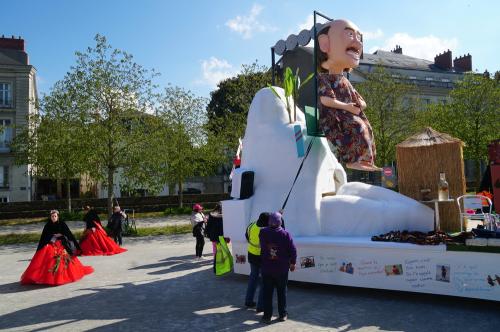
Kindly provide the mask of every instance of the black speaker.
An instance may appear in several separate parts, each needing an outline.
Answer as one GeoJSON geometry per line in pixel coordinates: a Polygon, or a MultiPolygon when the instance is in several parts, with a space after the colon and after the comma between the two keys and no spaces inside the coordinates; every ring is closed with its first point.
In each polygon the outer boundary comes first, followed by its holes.
{"type": "Polygon", "coordinates": [[[254,175],[254,171],[246,171],[242,173],[241,180],[240,199],[245,199],[251,197],[253,194],[254,175]]]}

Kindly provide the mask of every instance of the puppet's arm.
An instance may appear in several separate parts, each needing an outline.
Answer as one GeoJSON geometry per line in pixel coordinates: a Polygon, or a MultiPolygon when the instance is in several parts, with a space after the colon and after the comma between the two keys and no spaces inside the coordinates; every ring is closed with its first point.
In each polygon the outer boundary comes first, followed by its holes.
{"type": "MultiPolygon", "coordinates": [[[[336,99],[330,97],[322,96],[320,98],[320,102],[325,106],[331,108],[342,109],[347,111],[355,115],[359,115],[361,110],[360,109],[360,108],[353,103],[345,103],[341,102],[336,99]]],[[[365,106],[366,108],[366,104],[365,102],[365,106]]]]}
{"type": "Polygon", "coordinates": [[[367,107],[366,103],[362,96],[358,93],[356,92],[357,99],[358,101],[358,105],[362,112],[367,107]]]}

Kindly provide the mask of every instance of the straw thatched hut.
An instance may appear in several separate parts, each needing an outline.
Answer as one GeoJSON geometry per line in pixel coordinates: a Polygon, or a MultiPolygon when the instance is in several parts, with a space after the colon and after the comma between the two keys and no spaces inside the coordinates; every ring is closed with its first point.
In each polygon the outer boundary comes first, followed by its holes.
{"type": "MultiPolygon", "coordinates": [[[[450,198],[456,198],[461,195],[465,194],[466,186],[464,171],[463,152],[463,142],[446,134],[438,132],[429,127],[406,140],[396,146],[399,192],[417,200],[422,200],[422,190],[431,189],[427,197],[435,200],[438,196],[439,173],[444,171],[449,187],[450,198]]],[[[444,202],[439,204],[440,208],[441,229],[448,231],[460,230],[459,210],[456,202],[444,202]]],[[[433,203],[429,206],[434,207],[433,203]]]]}

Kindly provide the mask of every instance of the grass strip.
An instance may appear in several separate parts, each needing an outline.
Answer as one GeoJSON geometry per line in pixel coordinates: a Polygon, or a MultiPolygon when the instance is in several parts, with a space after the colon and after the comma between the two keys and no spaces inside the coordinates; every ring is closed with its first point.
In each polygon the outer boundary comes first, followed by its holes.
{"type": "MultiPolygon", "coordinates": [[[[184,234],[189,233],[193,230],[190,224],[186,224],[184,225],[173,225],[158,227],[137,228],[137,234],[133,235],[130,235],[130,237],[134,237],[157,236],[163,235],[184,234]]],[[[10,234],[6,234],[0,235],[0,245],[6,245],[28,243],[35,243],[39,241],[41,233],[26,233],[20,234],[12,233],[10,234]]],[[[82,233],[81,231],[73,232],[73,233],[78,240],[82,233]]]]}

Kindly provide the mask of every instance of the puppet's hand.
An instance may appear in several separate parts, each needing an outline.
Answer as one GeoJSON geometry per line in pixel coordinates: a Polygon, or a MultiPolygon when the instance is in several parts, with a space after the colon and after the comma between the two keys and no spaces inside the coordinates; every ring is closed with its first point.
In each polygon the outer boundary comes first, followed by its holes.
{"type": "Polygon", "coordinates": [[[347,106],[346,110],[351,113],[355,115],[359,115],[361,111],[360,107],[356,104],[354,103],[348,103],[347,106]]]}

